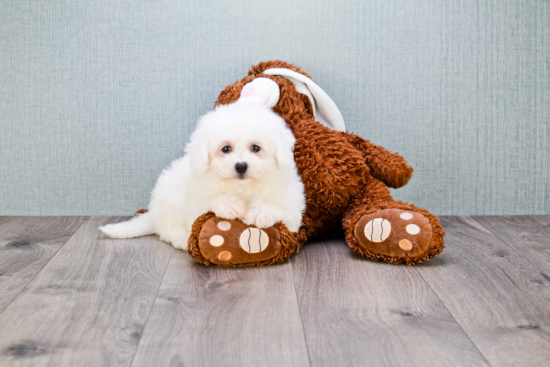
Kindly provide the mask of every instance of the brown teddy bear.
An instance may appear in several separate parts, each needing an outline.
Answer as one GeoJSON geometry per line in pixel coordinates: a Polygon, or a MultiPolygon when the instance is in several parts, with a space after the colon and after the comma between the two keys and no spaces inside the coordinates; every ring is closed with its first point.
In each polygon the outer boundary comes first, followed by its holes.
{"type": "Polygon", "coordinates": [[[437,218],[426,210],[400,201],[394,201],[387,187],[398,188],[405,185],[412,175],[412,169],[402,157],[346,131],[342,117],[335,104],[313,81],[309,75],[296,66],[278,60],[259,63],[250,69],[248,76],[224,89],[216,100],[216,105],[234,103],[241,97],[255,92],[250,83],[257,78],[269,78],[277,84],[279,95],[274,97],[269,90],[266,99],[274,99],[273,110],[284,119],[296,138],[294,154],[297,167],[305,187],[306,209],[300,230],[296,233],[290,232],[281,222],[267,229],[254,228],[237,220],[227,220],[216,217],[212,212],[203,214],[194,223],[188,249],[189,254],[198,261],[207,265],[242,266],[273,264],[285,260],[298,251],[305,241],[342,225],[348,245],[356,252],[367,257],[387,262],[413,264],[429,260],[443,250],[445,233],[437,218]]]}

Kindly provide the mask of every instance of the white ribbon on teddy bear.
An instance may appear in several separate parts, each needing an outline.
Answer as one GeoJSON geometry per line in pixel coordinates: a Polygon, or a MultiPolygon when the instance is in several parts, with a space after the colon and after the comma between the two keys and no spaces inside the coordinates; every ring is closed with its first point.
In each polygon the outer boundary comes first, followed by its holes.
{"type": "MultiPolygon", "coordinates": [[[[334,130],[341,131],[346,131],[344,120],[339,109],[331,98],[312,80],[306,76],[289,69],[281,68],[272,68],[264,71],[263,74],[281,76],[293,83],[298,92],[308,97],[313,107],[313,111],[315,119],[324,125],[334,130]]],[[[274,107],[278,102],[280,95],[280,91],[278,85],[273,80],[266,78],[257,78],[245,85],[242,90],[239,102],[255,102],[263,104],[270,108],[274,107]]]]}

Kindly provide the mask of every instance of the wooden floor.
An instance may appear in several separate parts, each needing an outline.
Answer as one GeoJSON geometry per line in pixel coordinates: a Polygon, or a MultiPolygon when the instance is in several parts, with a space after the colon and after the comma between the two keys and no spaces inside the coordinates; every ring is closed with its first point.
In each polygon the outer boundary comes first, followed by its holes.
{"type": "Polygon", "coordinates": [[[98,226],[126,219],[121,217],[0,217],[0,366],[22,365],[35,366],[294,366],[508,366],[550,366],[550,216],[515,216],[511,217],[442,217],[442,223],[447,232],[445,252],[433,261],[417,266],[391,265],[367,260],[353,254],[342,240],[334,239],[308,244],[288,262],[279,265],[244,269],[205,267],[153,236],[129,240],[109,240],[99,233],[98,226]]]}

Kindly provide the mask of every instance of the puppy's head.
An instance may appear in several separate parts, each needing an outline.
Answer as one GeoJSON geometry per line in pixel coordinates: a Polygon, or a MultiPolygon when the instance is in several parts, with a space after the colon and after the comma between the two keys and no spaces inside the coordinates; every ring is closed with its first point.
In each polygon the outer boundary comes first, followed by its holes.
{"type": "Polygon", "coordinates": [[[222,105],[201,117],[189,143],[186,148],[186,152],[190,157],[190,164],[192,169],[199,172],[209,172],[225,180],[237,180],[241,182],[260,181],[270,173],[293,166],[294,162],[293,149],[295,141],[294,135],[287,127],[285,121],[267,107],[253,103],[235,103],[228,105],[222,105]]]}

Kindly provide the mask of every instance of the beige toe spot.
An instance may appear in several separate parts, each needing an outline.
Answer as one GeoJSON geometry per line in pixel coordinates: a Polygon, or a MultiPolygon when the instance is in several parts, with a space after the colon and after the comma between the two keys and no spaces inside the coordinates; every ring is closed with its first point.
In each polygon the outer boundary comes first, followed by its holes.
{"type": "Polygon", "coordinates": [[[231,259],[232,255],[230,252],[226,251],[223,251],[219,253],[218,258],[221,261],[227,261],[231,259]]]}
{"type": "Polygon", "coordinates": [[[402,239],[399,243],[399,247],[404,250],[407,251],[411,250],[413,246],[411,242],[412,241],[410,241],[406,239],[402,239]]]}
{"type": "Polygon", "coordinates": [[[222,236],[218,235],[215,235],[210,238],[210,244],[213,246],[217,247],[221,246],[224,242],[224,238],[222,236]]]}
{"type": "Polygon", "coordinates": [[[411,213],[405,212],[400,215],[400,218],[405,220],[409,220],[414,216],[411,213]]]}
{"type": "Polygon", "coordinates": [[[219,221],[217,225],[220,230],[227,231],[231,228],[231,224],[229,222],[225,221],[219,221]]]}
{"type": "Polygon", "coordinates": [[[419,233],[420,232],[420,228],[418,226],[413,224],[410,224],[406,226],[406,229],[407,233],[414,235],[419,233]]]}

